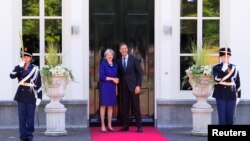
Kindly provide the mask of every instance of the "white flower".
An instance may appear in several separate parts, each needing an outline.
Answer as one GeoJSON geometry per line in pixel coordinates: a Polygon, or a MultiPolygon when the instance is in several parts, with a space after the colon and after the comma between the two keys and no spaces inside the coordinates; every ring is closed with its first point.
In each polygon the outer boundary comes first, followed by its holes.
{"type": "Polygon", "coordinates": [[[46,66],[43,66],[41,73],[42,71],[42,77],[44,81],[42,82],[44,82],[45,90],[47,89],[48,85],[50,85],[52,80],[52,77],[55,76],[64,76],[67,80],[68,81],[74,81],[74,77],[70,69],[69,68],[62,65],[58,65],[53,67],[54,66],[48,65],[44,65],[46,66]]]}
{"type": "Polygon", "coordinates": [[[211,76],[212,74],[212,67],[209,65],[204,65],[206,66],[201,66],[201,67],[203,71],[203,75],[211,76]]]}
{"type": "Polygon", "coordinates": [[[193,65],[186,70],[185,71],[187,75],[201,76],[202,75],[212,76],[212,66],[210,65],[201,65],[203,66],[198,65],[194,64],[196,65],[193,65]]]}

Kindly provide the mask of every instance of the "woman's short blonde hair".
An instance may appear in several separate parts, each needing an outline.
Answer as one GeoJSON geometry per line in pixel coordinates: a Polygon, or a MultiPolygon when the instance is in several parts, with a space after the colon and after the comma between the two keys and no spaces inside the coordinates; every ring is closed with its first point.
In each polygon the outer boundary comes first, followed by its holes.
{"type": "Polygon", "coordinates": [[[115,55],[113,50],[111,49],[106,49],[104,53],[104,57],[105,59],[110,52],[113,56],[114,58],[115,55]]]}

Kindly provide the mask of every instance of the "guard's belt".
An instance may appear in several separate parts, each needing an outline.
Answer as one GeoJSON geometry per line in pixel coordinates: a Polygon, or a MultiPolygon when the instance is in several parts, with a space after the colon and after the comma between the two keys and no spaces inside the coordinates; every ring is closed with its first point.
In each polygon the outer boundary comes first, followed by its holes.
{"type": "Polygon", "coordinates": [[[233,86],[235,84],[232,82],[218,82],[220,83],[216,83],[214,84],[218,84],[226,86],[233,86]]]}
{"type": "Polygon", "coordinates": [[[24,83],[26,82],[22,83],[19,83],[19,85],[31,87],[34,87],[36,85],[29,83],[24,83]]]}

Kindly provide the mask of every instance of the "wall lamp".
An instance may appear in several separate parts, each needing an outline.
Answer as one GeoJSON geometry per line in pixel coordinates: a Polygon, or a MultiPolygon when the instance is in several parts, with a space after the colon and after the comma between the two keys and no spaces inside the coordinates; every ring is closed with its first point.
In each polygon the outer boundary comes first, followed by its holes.
{"type": "Polygon", "coordinates": [[[77,25],[72,25],[71,28],[71,35],[78,35],[80,32],[80,27],[77,25]]]}
{"type": "Polygon", "coordinates": [[[163,32],[166,34],[172,34],[172,26],[169,26],[165,24],[164,26],[163,24],[163,32]]]}

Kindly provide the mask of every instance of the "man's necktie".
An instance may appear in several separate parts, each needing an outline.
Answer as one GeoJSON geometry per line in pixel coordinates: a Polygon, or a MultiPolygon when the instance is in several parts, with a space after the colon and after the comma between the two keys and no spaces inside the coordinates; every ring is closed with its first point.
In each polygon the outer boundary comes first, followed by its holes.
{"type": "Polygon", "coordinates": [[[126,70],[126,58],[123,58],[123,69],[126,70]]]}

